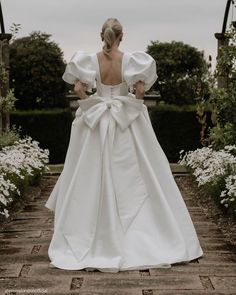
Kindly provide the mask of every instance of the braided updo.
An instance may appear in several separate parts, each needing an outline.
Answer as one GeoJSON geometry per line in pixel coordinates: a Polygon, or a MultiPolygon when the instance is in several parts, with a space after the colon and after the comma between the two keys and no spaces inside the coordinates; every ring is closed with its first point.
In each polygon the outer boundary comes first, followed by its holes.
{"type": "Polygon", "coordinates": [[[117,39],[122,33],[122,27],[119,21],[115,18],[108,18],[103,25],[102,28],[101,37],[102,35],[102,41],[104,41],[103,51],[105,55],[109,56],[109,52],[110,52],[112,47],[114,43],[117,39]]]}

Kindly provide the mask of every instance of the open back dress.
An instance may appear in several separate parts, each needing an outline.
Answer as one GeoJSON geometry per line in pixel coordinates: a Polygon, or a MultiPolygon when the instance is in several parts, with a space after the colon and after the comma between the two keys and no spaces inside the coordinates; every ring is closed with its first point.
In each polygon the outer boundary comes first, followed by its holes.
{"type": "Polygon", "coordinates": [[[104,85],[101,80],[97,53],[90,54],[79,50],[72,57],[66,68],[62,78],[69,84],[75,84],[78,79],[87,84],[89,88],[96,88],[96,92],[87,98],[79,101],[79,106],[76,111],[71,127],[70,139],[63,169],[45,205],[49,209],[54,211],[54,232],[49,246],[48,253],[52,265],[61,269],[76,270],[84,269],[89,270],[97,269],[104,272],[115,272],[126,270],[162,267],[170,267],[173,263],[190,261],[203,255],[199,241],[189,213],[171,171],[169,163],[155,135],[144,100],[138,99],[128,90],[138,81],[144,81],[146,91],[153,85],[157,78],[155,60],[143,51],[125,52],[122,59],[122,82],[117,85],[104,85]]]}

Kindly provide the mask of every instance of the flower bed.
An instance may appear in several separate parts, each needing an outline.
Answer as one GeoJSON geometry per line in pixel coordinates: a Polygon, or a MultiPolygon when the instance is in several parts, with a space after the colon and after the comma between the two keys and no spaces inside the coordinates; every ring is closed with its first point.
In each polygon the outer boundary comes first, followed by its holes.
{"type": "Polygon", "coordinates": [[[236,145],[226,145],[223,149],[219,150],[214,150],[211,145],[210,146],[197,149],[193,151],[189,151],[184,154],[182,150],[179,163],[186,166],[194,176],[199,186],[203,187],[204,190],[213,196],[218,204],[223,208],[225,212],[236,216],[236,145]]]}
{"type": "Polygon", "coordinates": [[[0,152],[0,214],[5,216],[6,218],[9,217],[9,212],[7,208],[14,200],[14,199],[23,195],[23,194],[29,186],[29,185],[37,183],[40,179],[42,175],[48,168],[47,164],[49,161],[49,150],[40,148],[37,141],[33,140],[30,136],[25,136],[25,138],[17,140],[13,145],[4,147],[0,152]]]}

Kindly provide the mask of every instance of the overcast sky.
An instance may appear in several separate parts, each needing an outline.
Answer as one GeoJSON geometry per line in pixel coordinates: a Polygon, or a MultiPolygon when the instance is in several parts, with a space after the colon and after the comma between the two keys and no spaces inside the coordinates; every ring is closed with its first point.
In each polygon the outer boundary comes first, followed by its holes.
{"type": "MultiPolygon", "coordinates": [[[[182,41],[204,51],[206,56],[211,55],[215,61],[217,46],[217,42],[214,36],[214,32],[221,32],[226,2],[226,0],[174,0],[176,1],[159,0],[80,0],[1,0],[5,22],[5,28],[8,33],[12,23],[20,23],[22,28],[18,36],[19,37],[28,35],[32,31],[39,30],[52,35],[52,39],[60,46],[64,53],[64,58],[67,62],[76,50],[84,50],[90,52],[99,51],[102,45],[99,34],[103,23],[108,17],[115,17],[119,19],[123,26],[124,36],[121,46],[121,50],[126,51],[145,50],[151,40],[168,41],[182,41]]],[[[233,11],[231,11],[229,17],[229,21],[231,21],[233,11]]]]}

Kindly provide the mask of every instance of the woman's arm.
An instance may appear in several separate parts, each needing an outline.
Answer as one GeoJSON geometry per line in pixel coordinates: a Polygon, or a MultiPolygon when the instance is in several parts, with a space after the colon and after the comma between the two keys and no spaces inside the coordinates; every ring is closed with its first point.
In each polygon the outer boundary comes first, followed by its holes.
{"type": "Polygon", "coordinates": [[[145,94],[144,82],[140,81],[138,81],[134,86],[135,91],[135,95],[137,99],[143,99],[145,94]]]}
{"type": "Polygon", "coordinates": [[[78,95],[80,99],[84,99],[88,97],[88,95],[86,93],[87,88],[87,84],[83,83],[82,82],[78,80],[74,86],[74,92],[78,95]]]}

